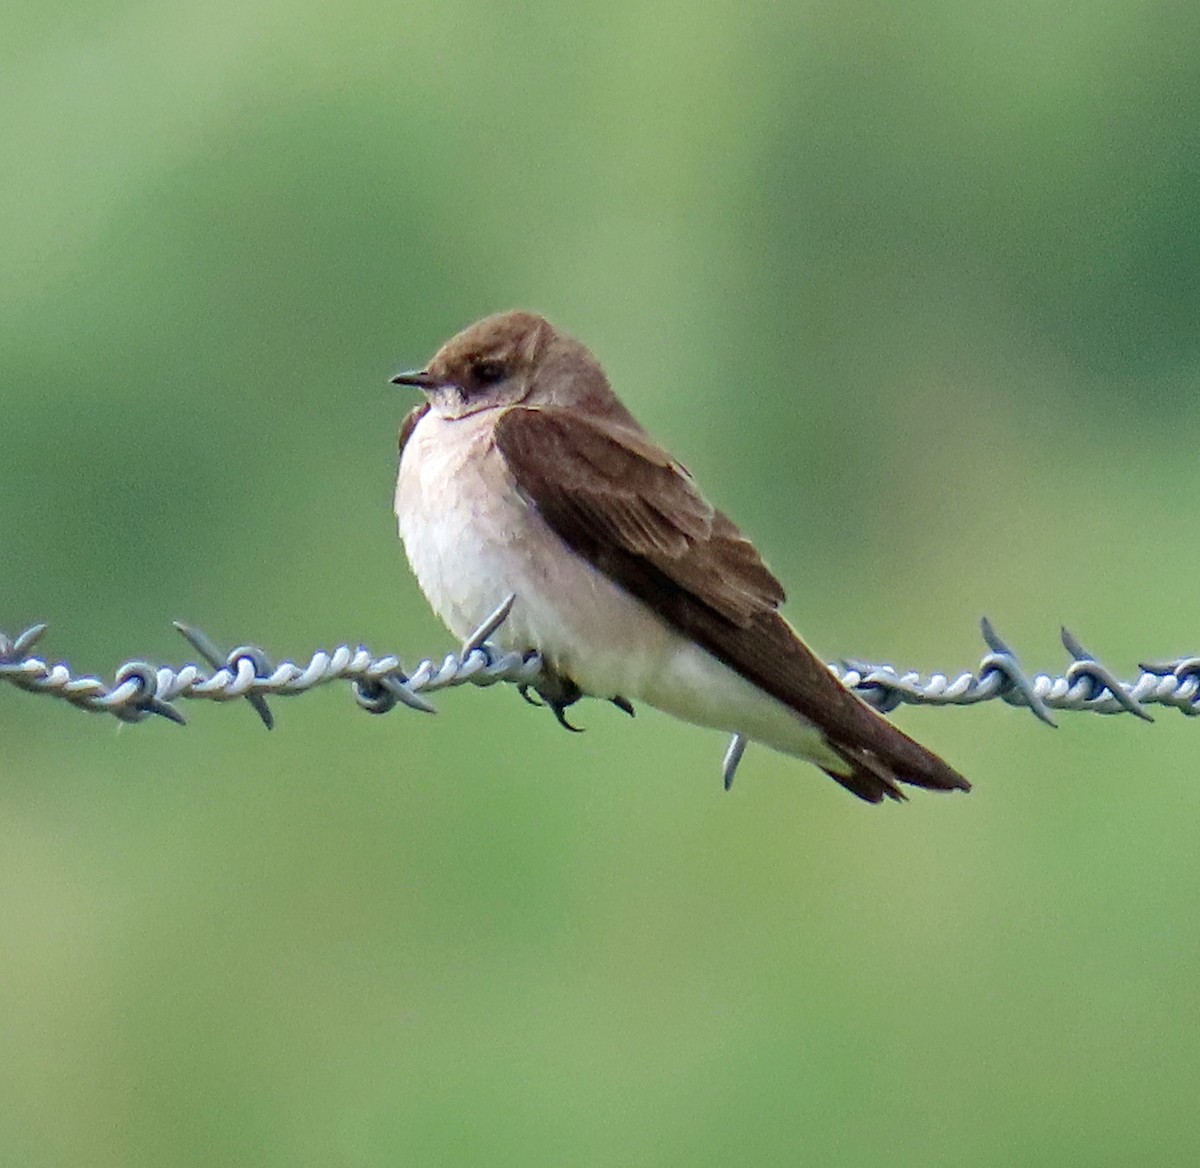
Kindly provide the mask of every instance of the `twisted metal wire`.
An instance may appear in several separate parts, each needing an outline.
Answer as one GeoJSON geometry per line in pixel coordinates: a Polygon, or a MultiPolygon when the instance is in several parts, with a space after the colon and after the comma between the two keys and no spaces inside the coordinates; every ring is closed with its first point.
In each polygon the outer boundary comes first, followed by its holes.
{"type": "MultiPolygon", "coordinates": [[[[175,668],[134,660],[119,666],[110,685],[97,677],[74,677],[66,664],[51,665],[29,652],[48,629],[45,624],[34,625],[12,639],[0,631],[0,680],[32,693],[54,696],[80,709],[108,713],[125,722],[139,722],[156,715],[183,725],[186,720],[175,704],[178,700],[248,701],[268,728],[274,724],[267,696],[294,696],[335,681],[349,681],[358,704],[371,713],[385,713],[399,704],[425,712],[435,711],[424,695],[466,684],[488,686],[503,682],[534,689],[543,673],[538,655],[502,651],[488,640],[508,616],[515,598],[510,596],[459,649],[438,662],[427,658],[407,673],[395,655],[376,657],[365,647],[339,646],[331,652],[316,651],[305,665],[285,661],[274,665],[259,647],[245,644],[225,654],[200,631],[176,621],[176,627],[211,669],[189,664],[175,668]]],[[[1137,679],[1123,682],[1063,628],[1062,642],[1072,660],[1062,675],[1028,674],[985,618],[980,625],[988,649],[974,671],[957,674],[902,672],[889,665],[846,660],[828,665],[836,677],[882,714],[903,705],[964,706],[997,699],[1027,709],[1046,725],[1055,726],[1051,711],[1081,711],[1103,714],[1129,714],[1152,722],[1147,706],[1162,705],[1192,717],[1200,713],[1200,655],[1159,663],[1141,663],[1137,679]]],[[[721,766],[726,788],[731,784],[747,742],[735,734],[721,766]]]]}
{"type": "Polygon", "coordinates": [[[31,627],[12,640],[0,631],[0,679],[27,691],[57,697],[83,710],[108,713],[125,722],[139,722],[156,714],[182,725],[187,721],[173,703],[180,699],[227,701],[247,699],[269,730],[275,724],[266,696],[293,696],[340,679],[351,683],[358,705],[372,713],[384,713],[401,704],[429,714],[436,711],[421,695],[465,684],[486,686],[505,681],[520,685],[534,683],[542,671],[539,657],[503,652],[487,642],[512,609],[512,596],[490,616],[456,654],[448,654],[441,663],[426,658],[407,674],[395,655],[375,658],[367,648],[342,645],[330,652],[317,650],[305,666],[287,660],[275,666],[258,646],[242,645],[225,654],[201,631],[176,621],[175,626],[213,670],[209,672],[191,663],[177,669],[135,660],[118,667],[111,685],[95,677],[74,678],[66,664],[49,665],[42,659],[26,655],[49,627],[43,623],[31,627]]]}

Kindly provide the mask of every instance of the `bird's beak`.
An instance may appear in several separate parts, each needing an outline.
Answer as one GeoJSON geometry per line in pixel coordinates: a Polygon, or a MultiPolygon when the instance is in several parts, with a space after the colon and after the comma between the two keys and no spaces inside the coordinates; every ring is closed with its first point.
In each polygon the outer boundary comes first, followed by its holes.
{"type": "Polygon", "coordinates": [[[427,371],[421,370],[401,373],[390,379],[392,384],[412,387],[424,390],[432,390],[438,388],[445,383],[427,371]]]}

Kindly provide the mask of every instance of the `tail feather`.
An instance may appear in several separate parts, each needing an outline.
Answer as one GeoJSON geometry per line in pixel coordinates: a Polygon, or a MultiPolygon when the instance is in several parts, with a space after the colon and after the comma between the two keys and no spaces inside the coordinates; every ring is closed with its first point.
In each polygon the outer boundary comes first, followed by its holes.
{"type": "Polygon", "coordinates": [[[849,774],[843,775],[827,768],[821,768],[826,774],[851,793],[868,803],[879,804],[886,798],[899,802],[907,801],[907,795],[889,778],[883,778],[861,769],[853,769],[849,774]]]}
{"type": "Polygon", "coordinates": [[[845,762],[849,770],[844,774],[822,766],[825,773],[858,797],[870,803],[879,804],[885,798],[903,802],[907,797],[898,784],[903,783],[931,790],[970,790],[970,783],[939,757],[909,738],[891,724],[884,722],[889,732],[875,735],[872,747],[829,740],[829,745],[845,762]]]}

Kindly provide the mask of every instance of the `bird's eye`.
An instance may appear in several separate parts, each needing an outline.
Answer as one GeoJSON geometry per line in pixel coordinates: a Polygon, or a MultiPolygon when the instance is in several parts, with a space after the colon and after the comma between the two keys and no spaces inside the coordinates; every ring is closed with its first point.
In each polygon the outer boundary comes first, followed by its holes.
{"type": "Polygon", "coordinates": [[[482,359],[474,362],[472,366],[472,374],[475,381],[482,385],[491,385],[504,380],[506,373],[505,367],[500,361],[489,359],[482,359]]]}

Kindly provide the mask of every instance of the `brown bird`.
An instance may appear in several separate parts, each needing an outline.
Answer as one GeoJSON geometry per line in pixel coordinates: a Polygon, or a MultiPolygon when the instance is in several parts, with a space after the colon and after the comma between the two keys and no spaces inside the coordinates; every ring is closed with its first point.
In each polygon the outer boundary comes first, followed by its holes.
{"type": "Polygon", "coordinates": [[[653,441],[616,396],[592,352],[536,314],[512,311],[482,319],[446,342],[423,370],[398,375],[392,382],[421,389],[428,399],[408,413],[401,427],[396,512],[408,559],[430,604],[456,637],[467,638],[510,593],[516,605],[493,639],[505,649],[538,652],[546,671],[536,690],[565,724],[563,709],[583,695],[609,699],[632,713],[631,700],[641,700],[686,721],[731,732],[813,763],[864,801],[904,798],[899,782],[937,790],[970,789],[966,780],[938,757],[905,735],[840,684],[778,612],[785,592],[745,535],[705,499],[684,467],[653,441]]]}

